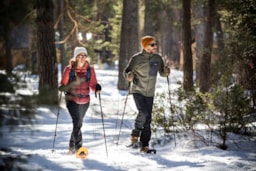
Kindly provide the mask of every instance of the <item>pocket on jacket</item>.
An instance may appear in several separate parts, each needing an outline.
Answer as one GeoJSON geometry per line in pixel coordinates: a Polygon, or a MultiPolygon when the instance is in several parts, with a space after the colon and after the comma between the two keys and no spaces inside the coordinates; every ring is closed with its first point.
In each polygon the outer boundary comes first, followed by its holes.
{"type": "Polygon", "coordinates": [[[150,66],[149,73],[150,76],[156,76],[157,74],[159,63],[157,62],[150,62],[150,66]]]}

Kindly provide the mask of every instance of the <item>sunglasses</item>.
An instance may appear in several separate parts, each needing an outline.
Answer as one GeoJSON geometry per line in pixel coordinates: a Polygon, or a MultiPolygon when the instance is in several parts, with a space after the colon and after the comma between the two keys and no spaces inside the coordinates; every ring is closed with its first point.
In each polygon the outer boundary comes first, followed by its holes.
{"type": "Polygon", "coordinates": [[[148,45],[152,46],[151,47],[157,46],[157,43],[153,43],[148,45]]]}

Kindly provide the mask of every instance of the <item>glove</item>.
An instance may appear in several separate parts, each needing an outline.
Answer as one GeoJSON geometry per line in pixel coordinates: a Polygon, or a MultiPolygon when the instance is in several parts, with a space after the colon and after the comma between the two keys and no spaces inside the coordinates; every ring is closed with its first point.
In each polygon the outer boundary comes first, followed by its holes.
{"type": "Polygon", "coordinates": [[[68,86],[62,85],[60,87],[59,85],[59,89],[58,87],[59,91],[65,91],[63,92],[68,91],[68,86]]]}
{"type": "Polygon", "coordinates": [[[96,92],[100,92],[101,90],[102,89],[100,84],[97,84],[95,90],[96,88],[96,92]]]}
{"type": "Polygon", "coordinates": [[[167,66],[164,67],[164,73],[167,75],[165,76],[169,76],[170,72],[170,68],[167,66]]]}
{"type": "Polygon", "coordinates": [[[127,80],[130,81],[128,82],[133,81],[134,77],[134,75],[131,71],[127,73],[127,80]]]}

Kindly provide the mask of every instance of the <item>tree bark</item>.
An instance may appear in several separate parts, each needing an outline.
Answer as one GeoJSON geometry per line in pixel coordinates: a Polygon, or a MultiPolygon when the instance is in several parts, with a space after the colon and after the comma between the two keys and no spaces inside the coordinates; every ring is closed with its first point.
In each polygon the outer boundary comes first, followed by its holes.
{"type": "Polygon", "coordinates": [[[119,65],[118,88],[120,90],[127,90],[128,86],[128,82],[124,79],[123,75],[123,71],[126,66],[128,62],[130,57],[139,50],[139,46],[138,35],[139,35],[138,28],[138,1],[136,0],[123,0],[123,12],[122,16],[121,37],[120,45],[119,60],[119,65]]]}
{"type": "Polygon", "coordinates": [[[206,7],[204,0],[198,0],[194,5],[193,12],[196,23],[195,26],[195,37],[196,47],[195,64],[196,77],[196,81],[197,85],[199,81],[200,66],[200,62],[202,57],[204,44],[205,34],[205,27],[206,23],[205,19],[206,13],[206,7]]]}
{"type": "Polygon", "coordinates": [[[172,24],[172,38],[171,51],[171,55],[170,57],[174,64],[177,69],[180,64],[180,59],[181,43],[180,44],[182,37],[182,32],[180,31],[181,29],[181,24],[173,24],[174,23],[181,23],[181,19],[182,11],[181,9],[172,8],[171,13],[172,11],[171,17],[173,22],[172,24]]]}
{"type": "Polygon", "coordinates": [[[55,43],[54,30],[53,13],[53,9],[54,9],[52,0],[36,0],[36,8],[37,14],[36,18],[37,34],[37,48],[39,56],[39,102],[43,104],[57,104],[58,100],[57,89],[58,85],[57,80],[57,69],[56,54],[55,43]]]}
{"type": "MultiPolygon", "coordinates": [[[[61,71],[63,71],[65,66],[67,65],[66,55],[65,48],[65,44],[63,43],[61,44],[60,45],[60,55],[61,67],[61,71]]],[[[64,31],[64,18],[62,14],[59,24],[60,40],[64,40],[65,36],[64,31]]],[[[66,3],[62,0],[59,0],[60,10],[61,11],[65,10],[64,9],[64,3],[66,3]]]]}
{"type": "Polygon", "coordinates": [[[204,48],[200,65],[199,84],[200,91],[204,93],[204,92],[208,92],[209,89],[211,85],[210,80],[210,72],[211,58],[213,39],[213,33],[212,28],[214,16],[215,0],[208,0],[208,5],[207,20],[205,33],[204,48]]]}
{"type": "Polygon", "coordinates": [[[154,31],[153,18],[155,14],[152,12],[152,8],[154,4],[154,1],[156,0],[145,0],[145,9],[144,24],[144,29],[143,32],[144,30],[143,34],[144,33],[143,35],[149,35],[153,36],[154,35],[154,31]]]}
{"type": "Polygon", "coordinates": [[[161,10],[159,13],[159,22],[162,18],[166,18],[167,19],[163,22],[161,24],[159,28],[160,33],[164,33],[165,34],[160,34],[160,45],[159,50],[161,54],[162,54],[166,61],[164,62],[167,62],[169,58],[170,60],[172,56],[172,47],[174,43],[173,36],[173,26],[172,13],[172,9],[170,4],[167,5],[162,5],[161,10]]]}
{"type": "Polygon", "coordinates": [[[191,36],[191,11],[190,13],[191,7],[191,0],[183,0],[183,4],[182,2],[183,8],[183,30],[182,28],[183,34],[183,47],[184,63],[183,72],[184,70],[183,82],[183,86],[184,90],[191,90],[193,86],[193,69],[192,56],[191,43],[192,45],[191,36]]]}
{"type": "Polygon", "coordinates": [[[10,27],[8,27],[6,31],[6,35],[4,36],[5,38],[5,42],[6,58],[6,72],[9,74],[11,74],[13,68],[12,64],[12,60],[11,47],[12,49],[11,40],[11,32],[12,28],[10,27]]]}

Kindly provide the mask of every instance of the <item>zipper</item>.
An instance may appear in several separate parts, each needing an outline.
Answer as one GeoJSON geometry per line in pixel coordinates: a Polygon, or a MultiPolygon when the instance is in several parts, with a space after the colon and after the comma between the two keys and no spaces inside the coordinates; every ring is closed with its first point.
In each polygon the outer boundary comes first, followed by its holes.
{"type": "Polygon", "coordinates": [[[150,64],[150,60],[151,56],[149,54],[148,61],[148,78],[147,83],[146,94],[148,97],[148,93],[149,89],[148,91],[149,82],[149,78],[150,64]]]}

